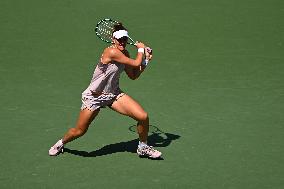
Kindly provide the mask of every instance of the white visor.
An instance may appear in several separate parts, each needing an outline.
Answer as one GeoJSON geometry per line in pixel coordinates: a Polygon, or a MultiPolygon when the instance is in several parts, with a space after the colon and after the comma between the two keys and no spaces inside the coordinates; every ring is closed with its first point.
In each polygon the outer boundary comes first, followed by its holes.
{"type": "Polygon", "coordinates": [[[123,37],[129,37],[128,34],[129,33],[125,30],[119,30],[115,32],[114,31],[113,36],[114,38],[119,39],[123,37]]]}

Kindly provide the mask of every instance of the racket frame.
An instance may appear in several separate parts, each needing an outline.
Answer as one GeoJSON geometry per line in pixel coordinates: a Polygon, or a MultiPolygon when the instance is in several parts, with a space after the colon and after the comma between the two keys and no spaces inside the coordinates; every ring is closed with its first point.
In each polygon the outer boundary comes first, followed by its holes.
{"type": "MultiPolygon", "coordinates": [[[[111,38],[108,40],[107,40],[101,37],[101,36],[99,32],[100,25],[104,22],[105,22],[120,23],[110,18],[106,18],[101,20],[97,23],[97,24],[95,28],[95,32],[97,36],[98,37],[103,41],[108,43],[112,43],[112,35],[111,38]]],[[[128,35],[128,40],[129,38],[131,42],[128,42],[126,43],[134,46],[136,46],[136,42],[129,36],[128,35]]],[[[113,30],[113,28],[110,29],[112,29],[111,33],[113,30]]]]}

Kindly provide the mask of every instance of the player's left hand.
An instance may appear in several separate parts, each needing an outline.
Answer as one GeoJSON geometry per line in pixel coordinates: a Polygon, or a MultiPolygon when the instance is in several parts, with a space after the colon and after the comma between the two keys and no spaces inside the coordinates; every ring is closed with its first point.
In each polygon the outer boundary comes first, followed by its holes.
{"type": "Polygon", "coordinates": [[[150,61],[152,58],[153,57],[152,50],[150,47],[146,47],[145,50],[145,58],[150,61]]]}

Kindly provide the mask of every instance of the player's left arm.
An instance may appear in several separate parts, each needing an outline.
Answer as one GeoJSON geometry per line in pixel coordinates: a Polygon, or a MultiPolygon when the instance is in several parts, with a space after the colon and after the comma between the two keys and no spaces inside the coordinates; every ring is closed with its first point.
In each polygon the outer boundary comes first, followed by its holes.
{"type": "Polygon", "coordinates": [[[125,71],[129,78],[133,80],[137,79],[145,69],[145,66],[142,65],[138,67],[133,67],[126,65],[125,67],[125,71]]]}
{"type": "MultiPolygon", "coordinates": [[[[143,64],[142,62],[141,66],[136,67],[125,65],[125,71],[129,78],[133,80],[137,79],[145,69],[147,65],[152,58],[152,51],[150,51],[146,49],[145,50],[145,56],[143,60],[143,64]]],[[[129,53],[127,50],[125,53],[126,56],[130,57],[129,53]]],[[[151,50],[150,47],[149,49],[151,50]]]]}

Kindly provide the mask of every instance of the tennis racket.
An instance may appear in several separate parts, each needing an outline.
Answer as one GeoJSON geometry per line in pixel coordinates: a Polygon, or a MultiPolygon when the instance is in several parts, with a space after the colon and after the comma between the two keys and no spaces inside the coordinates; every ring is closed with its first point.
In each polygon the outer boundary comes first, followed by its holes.
{"type": "MultiPolygon", "coordinates": [[[[107,19],[103,19],[98,22],[95,28],[95,32],[98,37],[103,41],[108,43],[112,43],[112,36],[114,29],[114,25],[120,23],[117,21],[113,20],[109,18],[105,18],[107,19]]],[[[135,42],[131,37],[127,37],[129,38],[131,42],[127,42],[128,44],[136,46],[134,45],[136,44],[135,42]]]]}

